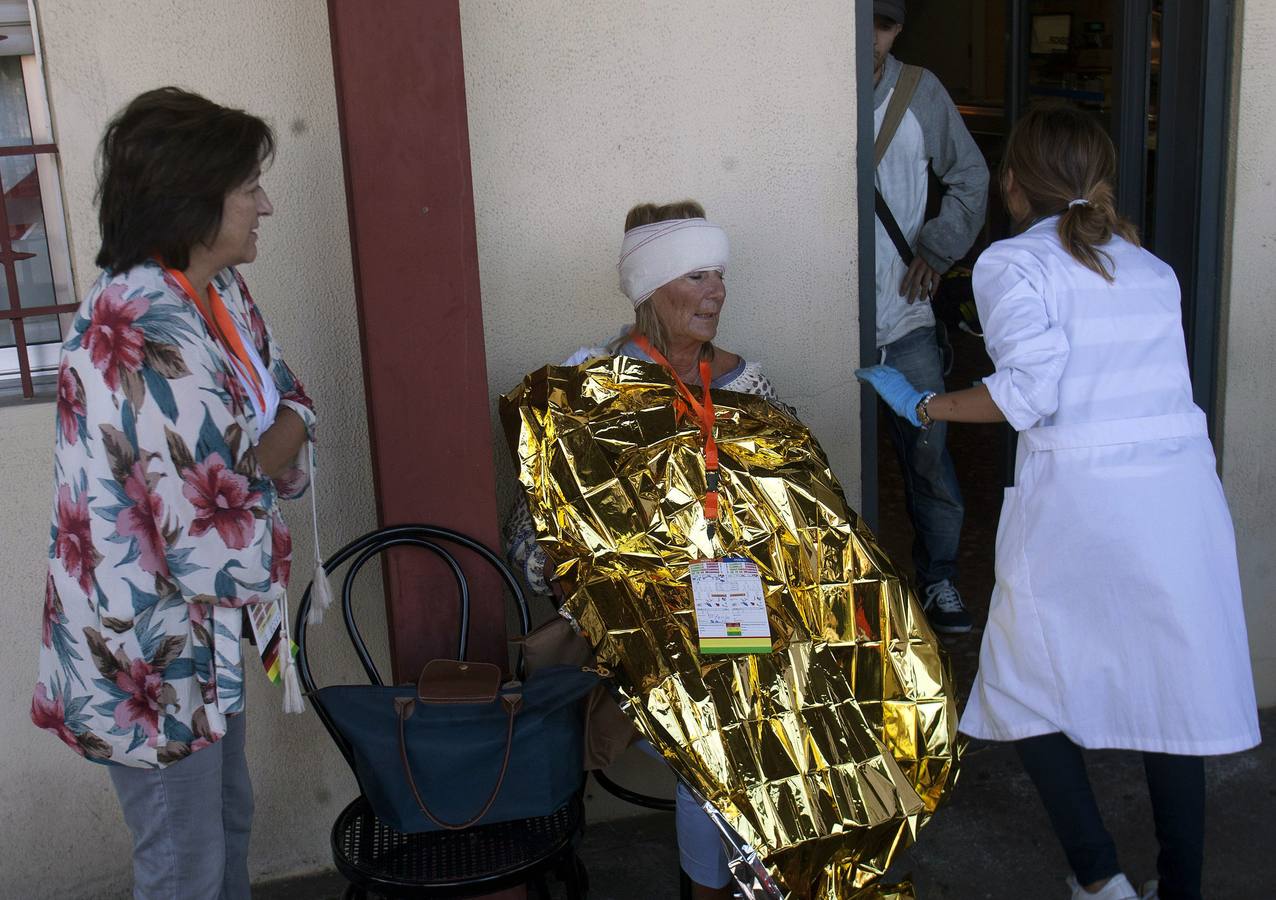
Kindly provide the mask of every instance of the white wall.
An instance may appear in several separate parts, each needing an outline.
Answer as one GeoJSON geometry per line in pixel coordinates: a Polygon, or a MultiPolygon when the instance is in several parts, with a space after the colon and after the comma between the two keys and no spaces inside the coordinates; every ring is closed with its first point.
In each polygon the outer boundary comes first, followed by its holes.
{"type": "MultiPolygon", "coordinates": [[[[326,5],[292,0],[220,0],[216,4],[163,0],[113,0],[109,10],[77,0],[39,0],[51,107],[59,143],[78,290],[83,292],[94,280],[97,231],[93,202],[93,154],[104,124],[111,113],[140,91],[172,82],[261,115],[274,125],[280,142],[276,163],[263,179],[275,205],[275,217],[262,223],[260,260],[244,270],[257,301],[319,408],[324,478],[320,498],[321,539],[328,548],[372,526],[375,520],[326,5]]],[[[130,883],[130,841],[105,770],[73,756],[54,736],[38,731],[27,719],[37,651],[50,504],[52,403],[38,402],[0,409],[0,457],[4,465],[4,515],[0,517],[0,632],[7,636],[0,662],[0,810],[0,894],[28,898],[106,898],[124,896],[130,883]]],[[[249,754],[258,803],[251,862],[254,877],[267,877],[329,865],[328,830],[338,810],[356,793],[353,780],[314,715],[283,718],[278,691],[249,659],[249,754]]],[[[288,519],[294,530],[294,604],[310,575],[311,543],[307,504],[289,504],[288,519]]],[[[320,627],[319,659],[339,659],[339,674],[353,672],[352,654],[335,655],[344,643],[337,620],[320,627]]]]}
{"type": "Polygon", "coordinates": [[[1276,409],[1272,402],[1276,387],[1276,114],[1276,73],[1271,64],[1276,57],[1276,4],[1262,0],[1250,0],[1239,5],[1234,106],[1232,221],[1230,241],[1230,280],[1226,285],[1226,323],[1223,372],[1222,476],[1235,522],[1255,680],[1260,707],[1276,704],[1276,557],[1272,550],[1276,535],[1276,409]]]}
{"type": "MultiPolygon", "coordinates": [[[[719,343],[759,362],[786,401],[794,405],[819,437],[853,503],[859,502],[858,395],[852,374],[858,345],[854,184],[854,10],[842,0],[753,4],[716,0],[687,3],[665,0],[588,4],[565,0],[522,3],[467,0],[461,4],[467,96],[489,378],[493,398],[513,387],[527,372],[611,337],[633,312],[617,285],[616,263],[626,211],[636,202],[698,199],[731,236],[731,257],[719,343]]],[[[499,439],[496,464],[504,486],[511,485],[512,466],[499,439]]]]}

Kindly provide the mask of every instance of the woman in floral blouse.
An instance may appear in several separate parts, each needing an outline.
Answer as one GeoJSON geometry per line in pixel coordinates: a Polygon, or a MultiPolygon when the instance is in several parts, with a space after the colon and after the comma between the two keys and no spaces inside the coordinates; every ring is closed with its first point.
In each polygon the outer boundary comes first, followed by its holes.
{"type": "Polygon", "coordinates": [[[244,664],[241,640],[248,610],[283,603],[292,545],[277,502],[302,495],[309,481],[299,466],[315,423],[311,401],[290,371],[235,266],[255,260],[259,219],[273,210],[258,180],[274,149],[274,136],[263,120],[173,87],[138,95],[108,126],[101,147],[100,215],[102,273],[83,301],[61,355],[56,413],[53,511],[40,665],[31,711],[33,721],[90,761],[107,764],[134,841],[135,898],[248,898],[247,850],[253,803],[244,750],[244,664]]]}

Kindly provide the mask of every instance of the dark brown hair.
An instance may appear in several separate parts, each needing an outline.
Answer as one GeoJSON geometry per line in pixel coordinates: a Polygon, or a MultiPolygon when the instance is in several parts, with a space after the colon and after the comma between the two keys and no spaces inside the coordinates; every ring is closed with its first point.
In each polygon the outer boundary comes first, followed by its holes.
{"type": "Polygon", "coordinates": [[[154,258],[179,270],[189,266],[191,247],[212,241],[220,228],[225,195],[245,182],[274,155],[275,134],[264,121],[241,110],[220,106],[198,95],[172,86],[141,93],[109,122],[99,148],[99,176],[97,196],[102,244],[96,259],[97,265],[115,274],[154,258]]]}
{"type": "Polygon", "coordinates": [[[1063,246],[1075,260],[1111,282],[1114,278],[1111,257],[1101,249],[1115,234],[1138,246],[1139,238],[1136,228],[1116,211],[1114,188],[1116,153],[1112,141],[1097,120],[1087,112],[1063,103],[1051,103],[1033,107],[1013,128],[1002,160],[1001,181],[1004,194],[1009,174],[1026,199],[1034,219],[1059,214],[1057,230],[1063,246]],[[1073,200],[1087,201],[1072,205],[1073,200]]]}
{"type": "MultiPolygon", "coordinates": [[[[649,203],[639,204],[630,209],[625,218],[625,231],[662,221],[693,218],[705,218],[706,214],[702,204],[690,199],[661,205],[649,203]]],[[[649,302],[643,302],[636,307],[634,333],[645,335],[656,349],[665,355],[668,351],[668,343],[666,334],[653,305],[649,302]]],[[[701,359],[712,360],[714,356],[713,342],[705,342],[701,351],[701,359]]],[[[618,342],[623,345],[624,339],[618,342]]]]}

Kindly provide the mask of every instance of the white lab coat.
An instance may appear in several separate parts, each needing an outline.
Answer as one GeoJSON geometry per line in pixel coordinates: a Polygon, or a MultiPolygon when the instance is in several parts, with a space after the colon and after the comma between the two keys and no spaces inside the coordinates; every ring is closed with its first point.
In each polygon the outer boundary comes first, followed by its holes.
{"type": "Polygon", "coordinates": [[[996,583],[981,648],[979,671],[959,728],[975,738],[1011,740],[1060,731],[1081,746],[1209,756],[1248,749],[1260,741],[1231,522],[1202,412],[1193,403],[1181,325],[1180,290],[1170,266],[1118,237],[1107,245],[1117,279],[1111,284],[1073,260],[1061,245],[1053,217],[985,251],[974,270],[974,291],[996,373],[985,380],[994,401],[1019,434],[1015,486],[1006,491],[996,541],[996,583]]]}

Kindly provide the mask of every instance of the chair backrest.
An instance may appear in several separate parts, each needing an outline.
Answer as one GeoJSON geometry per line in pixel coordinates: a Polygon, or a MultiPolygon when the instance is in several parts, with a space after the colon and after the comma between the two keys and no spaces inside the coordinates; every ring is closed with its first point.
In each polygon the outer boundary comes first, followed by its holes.
{"type": "MultiPolygon", "coordinates": [[[[519,617],[520,633],[525,636],[530,628],[530,613],[527,600],[513,573],[493,551],[473,538],[451,529],[423,524],[408,524],[381,528],[357,538],[326,558],[323,570],[330,578],[351,559],[343,579],[340,594],[342,615],[349,638],[370,682],[380,686],[384,683],[363,639],[354,615],[353,590],[356,577],[366,563],[391,549],[398,547],[416,547],[433,553],[446,564],[456,585],[460,611],[457,659],[466,659],[470,613],[470,590],[465,574],[453,551],[458,548],[468,551],[495,570],[513,597],[519,617]]],[[[354,763],[351,749],[333,726],[322,704],[315,696],[317,687],[311,671],[307,637],[307,621],[312,599],[313,581],[307,587],[297,610],[294,631],[298,647],[297,660],[298,673],[304,690],[310,697],[320,718],[353,768],[354,763]]],[[[524,677],[521,647],[516,665],[516,677],[524,677]]]]}

